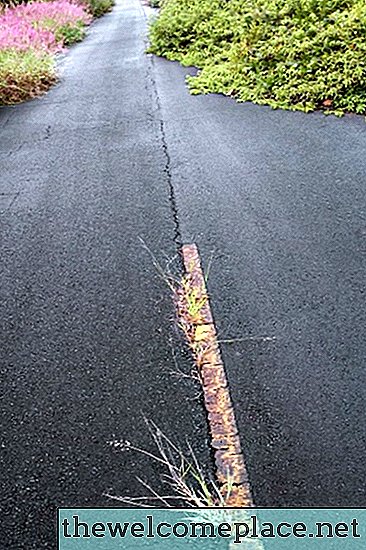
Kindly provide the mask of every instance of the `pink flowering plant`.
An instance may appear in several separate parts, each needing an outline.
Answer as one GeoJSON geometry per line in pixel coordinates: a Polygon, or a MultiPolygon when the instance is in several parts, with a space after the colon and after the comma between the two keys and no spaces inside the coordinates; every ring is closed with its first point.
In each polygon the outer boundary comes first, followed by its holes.
{"type": "Polygon", "coordinates": [[[23,50],[30,48],[51,53],[61,50],[64,44],[68,44],[82,38],[84,34],[84,26],[90,23],[91,17],[82,6],[70,2],[66,0],[57,0],[49,2],[32,2],[28,4],[21,4],[14,8],[7,8],[0,18],[0,49],[13,48],[23,50]]]}
{"type": "Polygon", "coordinates": [[[31,48],[39,51],[52,53],[58,51],[60,46],[56,42],[54,33],[41,28],[35,28],[32,23],[24,19],[13,13],[13,10],[7,10],[4,15],[0,17],[0,50],[12,49],[24,51],[31,48]]]}
{"type": "Polygon", "coordinates": [[[36,1],[4,9],[0,15],[0,104],[17,102],[42,92],[55,80],[53,54],[63,51],[65,46],[82,39],[85,33],[85,26],[89,24],[92,18],[85,5],[75,3],[71,0],[54,0],[49,2],[41,1],[36,1]]]}
{"type": "Polygon", "coordinates": [[[92,18],[90,14],[86,12],[83,6],[71,2],[67,0],[58,0],[49,2],[35,2],[18,6],[14,11],[17,11],[20,17],[30,22],[34,28],[52,32],[54,35],[57,43],[62,44],[69,44],[83,38],[85,25],[89,24],[92,18]]]}

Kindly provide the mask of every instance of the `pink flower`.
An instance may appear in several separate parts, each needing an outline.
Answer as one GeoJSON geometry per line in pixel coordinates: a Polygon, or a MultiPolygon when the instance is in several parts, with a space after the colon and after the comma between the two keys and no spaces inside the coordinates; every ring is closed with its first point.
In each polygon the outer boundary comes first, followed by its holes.
{"type": "Polygon", "coordinates": [[[55,34],[59,28],[66,26],[86,25],[91,22],[91,17],[82,6],[73,3],[67,0],[56,0],[49,2],[32,2],[28,4],[21,4],[14,8],[8,8],[0,17],[0,49],[7,49],[26,50],[30,48],[43,52],[54,53],[63,49],[62,40],[56,40],[55,34]]]}

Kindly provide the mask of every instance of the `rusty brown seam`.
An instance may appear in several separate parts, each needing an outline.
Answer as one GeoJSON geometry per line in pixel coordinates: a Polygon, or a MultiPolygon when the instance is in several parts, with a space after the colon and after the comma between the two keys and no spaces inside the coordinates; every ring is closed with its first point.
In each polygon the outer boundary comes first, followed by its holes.
{"type": "Polygon", "coordinates": [[[197,322],[196,326],[204,324],[205,339],[208,349],[198,367],[203,389],[205,406],[207,411],[211,437],[211,443],[214,453],[218,486],[227,506],[238,507],[254,507],[254,505],[246,465],[239,438],[237,426],[226,375],[217,338],[217,334],[207,294],[206,284],[196,244],[185,244],[182,248],[182,254],[186,273],[190,280],[192,285],[207,298],[201,316],[201,321],[197,322]]]}

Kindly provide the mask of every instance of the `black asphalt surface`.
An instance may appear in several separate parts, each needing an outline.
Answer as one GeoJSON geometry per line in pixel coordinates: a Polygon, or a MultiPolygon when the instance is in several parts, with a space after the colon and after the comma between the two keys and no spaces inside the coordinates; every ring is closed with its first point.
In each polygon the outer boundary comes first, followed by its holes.
{"type": "Polygon", "coordinates": [[[209,462],[204,408],[196,398],[198,387],[170,373],[178,370],[191,371],[191,359],[182,352],[182,343],[175,328],[172,296],[139,239],[143,240],[162,263],[177,254],[177,233],[169,183],[169,171],[150,59],[144,55],[145,18],[137,0],[119,2],[114,11],[92,26],[88,39],[71,50],[61,64],[62,80],[46,97],[18,106],[0,110],[0,162],[1,166],[0,203],[1,266],[0,303],[1,335],[1,433],[0,454],[1,550],[55,549],[56,506],[124,506],[102,494],[137,496],[149,493],[134,477],[139,476],[163,495],[172,492],[161,484],[162,468],[142,455],[120,451],[119,442],[125,440],[157,454],[144,422],[144,414],[185,451],[189,440],[202,464],[209,462]]]}
{"type": "Polygon", "coordinates": [[[366,122],[362,116],[327,117],[320,113],[308,115],[281,111],[251,104],[240,104],[221,96],[190,96],[183,85],[187,69],[164,60],[156,60],[155,66],[172,168],[172,174],[182,237],[185,242],[196,241],[206,267],[211,263],[208,285],[220,340],[243,340],[221,345],[256,503],[263,506],[366,506],[366,386],[365,382],[366,348],[365,328],[366,324],[366,122]]]}
{"type": "Polygon", "coordinates": [[[342,119],[272,110],[218,96],[190,96],[185,85],[186,68],[144,54],[147,17],[137,0],[120,1],[113,12],[92,26],[88,39],[70,51],[61,64],[62,80],[47,96],[28,103],[0,110],[1,214],[1,409],[3,413],[0,469],[2,510],[11,528],[1,538],[0,549],[54,548],[53,517],[55,506],[114,505],[102,493],[141,494],[135,473],[160,486],[158,467],[115,448],[109,442],[126,439],[151,449],[142,414],[152,419],[177,442],[194,441],[199,458],[207,461],[206,423],[200,402],[191,400],[196,389],[171,376],[171,370],[190,368],[174,326],[171,298],[140,238],[161,258],[174,256],[180,242],[197,242],[206,268],[214,254],[208,284],[220,339],[235,341],[221,344],[255,500],[258,505],[305,506],[366,506],[365,466],[365,274],[366,228],[365,214],[366,124],[362,117],[348,116],[342,119]]]}

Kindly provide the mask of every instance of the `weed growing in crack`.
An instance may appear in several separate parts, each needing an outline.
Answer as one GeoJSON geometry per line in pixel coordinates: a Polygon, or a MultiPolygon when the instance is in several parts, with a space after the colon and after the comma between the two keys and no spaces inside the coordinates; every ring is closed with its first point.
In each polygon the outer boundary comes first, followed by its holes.
{"type": "Polygon", "coordinates": [[[206,358],[208,353],[213,352],[212,334],[207,322],[207,317],[208,295],[204,286],[197,287],[194,282],[191,274],[187,274],[180,277],[173,273],[172,267],[177,257],[167,260],[165,267],[160,263],[154,254],[144,241],[140,239],[141,244],[151,257],[153,264],[159,275],[168,287],[173,296],[177,319],[177,323],[183,334],[187,344],[192,352],[196,366],[200,369],[206,358]]]}
{"type": "Polygon", "coordinates": [[[224,498],[218,486],[205,475],[190,444],[188,444],[188,453],[184,453],[163,433],[153,421],[145,419],[146,424],[157,449],[157,455],[138,447],[127,441],[111,441],[110,445],[125,452],[136,452],[160,464],[163,468],[162,480],[170,489],[168,494],[164,495],[159,494],[147,481],[137,478],[148,492],[148,496],[138,497],[131,497],[106,494],[107,497],[121,502],[129,506],[138,507],[161,507],[174,508],[177,502],[186,507],[198,508],[219,507],[225,507],[227,500],[230,496],[230,489],[233,483],[229,475],[227,485],[229,489],[227,494],[224,498]]]}
{"type": "Polygon", "coordinates": [[[210,327],[207,323],[207,316],[208,295],[205,288],[195,286],[191,275],[185,275],[175,290],[175,302],[178,320],[178,324],[184,335],[187,343],[193,354],[194,359],[199,372],[208,355],[213,349],[214,344],[212,338],[212,332],[210,327]]]}
{"type": "MultiPolygon", "coordinates": [[[[108,493],[103,495],[133,508],[177,508],[177,503],[183,508],[190,508],[189,512],[185,511],[185,521],[209,523],[216,525],[224,523],[232,524],[245,522],[249,525],[253,518],[253,509],[232,509],[230,502],[230,491],[235,487],[229,475],[226,484],[228,489],[225,497],[217,485],[205,475],[191,446],[188,443],[188,452],[184,454],[157,426],[154,422],[145,418],[145,422],[157,449],[156,454],[138,447],[127,441],[111,441],[110,445],[124,452],[136,452],[161,465],[164,470],[162,477],[163,481],[169,488],[168,493],[163,495],[146,481],[138,477],[136,478],[147,491],[147,496],[137,497],[121,496],[108,493]]],[[[233,537],[228,540],[228,549],[241,548],[248,550],[265,550],[261,539],[249,539],[243,540],[238,544],[233,537]]]]}
{"type": "MultiPolygon", "coordinates": [[[[151,257],[153,264],[159,275],[171,291],[173,298],[176,312],[177,324],[184,336],[185,340],[193,355],[195,365],[198,370],[198,376],[200,380],[200,370],[204,363],[209,361],[210,355],[216,352],[218,344],[231,344],[254,341],[263,342],[276,342],[276,336],[247,336],[236,338],[222,339],[214,338],[210,325],[212,321],[209,312],[209,298],[205,285],[196,285],[191,271],[180,277],[173,272],[172,267],[177,260],[177,256],[166,260],[166,266],[162,265],[145,242],[140,238],[141,244],[151,257]]],[[[213,258],[211,253],[204,280],[207,284],[213,258]]]]}

